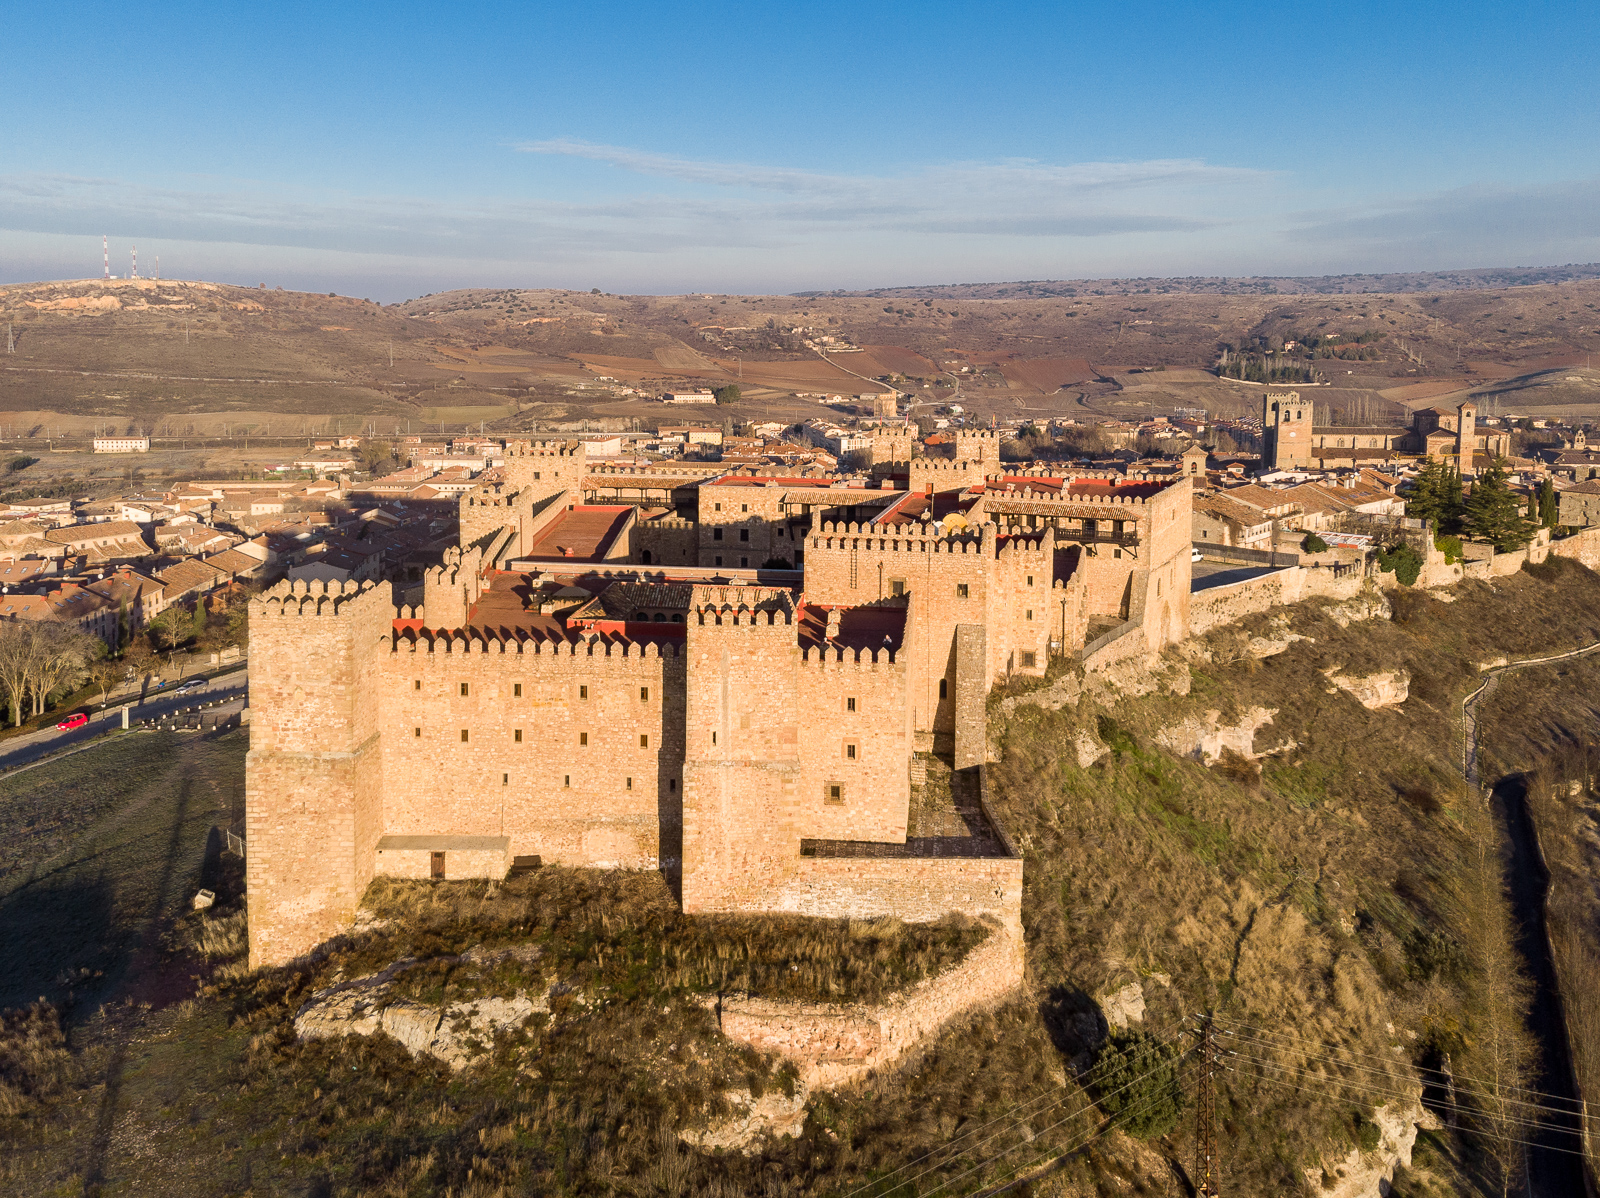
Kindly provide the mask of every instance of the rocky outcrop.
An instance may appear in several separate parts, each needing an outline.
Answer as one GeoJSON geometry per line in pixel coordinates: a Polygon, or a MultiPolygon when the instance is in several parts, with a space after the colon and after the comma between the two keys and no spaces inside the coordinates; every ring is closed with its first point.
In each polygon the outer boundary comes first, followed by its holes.
{"type": "Polygon", "coordinates": [[[1363,676],[1346,675],[1340,672],[1329,672],[1329,679],[1337,688],[1350,694],[1368,709],[1377,709],[1402,704],[1409,696],[1410,673],[1403,668],[1390,671],[1382,671],[1363,676]]]}
{"type": "Polygon", "coordinates": [[[700,1149],[750,1152],[766,1138],[796,1137],[804,1127],[809,1091],[805,1085],[797,1082],[791,1094],[780,1090],[768,1090],[757,1099],[747,1089],[724,1094],[734,1109],[731,1115],[715,1121],[703,1129],[692,1129],[681,1132],[681,1139],[700,1149]]]}
{"type": "Polygon", "coordinates": [[[1098,1002],[1108,1027],[1125,1030],[1133,1023],[1142,1022],[1146,1004],[1142,987],[1139,982],[1130,982],[1112,993],[1104,996],[1098,1002]]]}
{"type": "Polygon", "coordinates": [[[1378,1146],[1367,1153],[1355,1147],[1341,1158],[1304,1171],[1312,1191],[1328,1198],[1372,1198],[1389,1193],[1397,1167],[1409,1167],[1419,1125],[1431,1128],[1439,1127],[1438,1120],[1423,1108],[1417,1098],[1405,1102],[1391,1101],[1375,1110],[1371,1119],[1381,1135],[1378,1146]]]}
{"type": "MultiPolygon", "coordinates": [[[[531,1015],[549,1012],[549,989],[532,996],[522,990],[511,996],[482,997],[438,1006],[418,1002],[398,994],[393,984],[400,975],[423,962],[408,957],[375,974],[336,983],[313,993],[294,1018],[296,1033],[301,1040],[384,1033],[396,1039],[414,1055],[429,1054],[459,1071],[487,1052],[498,1032],[520,1027],[531,1015]]],[[[487,954],[475,949],[450,960],[489,965],[514,954],[530,962],[538,957],[537,948],[487,954]]]]}
{"type": "Polygon", "coordinates": [[[1377,619],[1388,619],[1392,614],[1392,608],[1388,600],[1382,592],[1374,589],[1367,589],[1344,601],[1327,605],[1322,611],[1342,628],[1348,628],[1351,623],[1377,619]]]}
{"type": "Polygon", "coordinates": [[[1155,734],[1157,742],[1175,754],[1212,765],[1229,750],[1249,760],[1261,755],[1255,751],[1254,742],[1260,729],[1271,723],[1278,710],[1252,706],[1246,710],[1236,724],[1226,725],[1220,723],[1220,711],[1208,710],[1203,717],[1190,717],[1155,734]]]}

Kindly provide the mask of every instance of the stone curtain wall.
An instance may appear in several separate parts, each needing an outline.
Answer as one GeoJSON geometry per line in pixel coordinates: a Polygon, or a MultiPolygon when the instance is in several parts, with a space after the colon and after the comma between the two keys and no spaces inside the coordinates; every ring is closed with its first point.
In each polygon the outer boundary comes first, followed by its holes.
{"type": "Polygon", "coordinates": [[[609,646],[602,641],[559,644],[437,637],[433,643],[400,641],[386,656],[376,700],[382,711],[385,833],[408,835],[507,835],[513,856],[538,854],[548,863],[654,869],[663,855],[659,837],[677,829],[684,739],[684,663],[678,642],[609,646]]]}
{"type": "Polygon", "coordinates": [[[913,750],[905,661],[892,661],[886,649],[876,654],[813,650],[802,654],[797,669],[797,739],[801,772],[795,807],[796,829],[800,837],[905,843],[910,797],[909,762],[913,750]],[[842,786],[841,802],[830,802],[830,786],[842,786]]]}
{"type": "Polygon", "coordinates": [[[1332,570],[1296,566],[1261,575],[1236,583],[1195,592],[1190,599],[1190,633],[1197,636],[1250,614],[1267,610],[1271,607],[1321,595],[1337,598],[1349,598],[1361,590],[1364,580],[1359,570],[1353,570],[1336,579],[1332,570]]]}

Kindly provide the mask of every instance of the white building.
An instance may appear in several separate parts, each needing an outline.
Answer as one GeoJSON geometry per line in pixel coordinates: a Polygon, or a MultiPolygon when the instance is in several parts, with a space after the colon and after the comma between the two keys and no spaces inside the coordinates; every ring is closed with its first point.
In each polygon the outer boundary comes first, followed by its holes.
{"type": "Polygon", "coordinates": [[[670,404],[715,404],[715,395],[709,390],[692,391],[668,392],[663,394],[663,402],[670,404]]]}
{"type": "Polygon", "coordinates": [[[93,439],[93,453],[144,453],[149,451],[151,443],[149,436],[137,436],[135,437],[97,437],[93,439]]]}

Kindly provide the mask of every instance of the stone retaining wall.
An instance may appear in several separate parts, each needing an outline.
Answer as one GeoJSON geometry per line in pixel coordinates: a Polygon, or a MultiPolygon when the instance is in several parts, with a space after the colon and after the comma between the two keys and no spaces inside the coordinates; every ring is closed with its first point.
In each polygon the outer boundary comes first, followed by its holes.
{"type": "Polygon", "coordinates": [[[1019,926],[1000,926],[959,965],[879,1004],[815,1004],[785,1003],[748,996],[723,998],[717,1008],[723,1035],[766,1052],[775,1052],[797,1065],[802,1083],[813,1089],[846,1085],[894,1061],[956,1016],[1003,1001],[1022,987],[1023,944],[1019,926]]]}

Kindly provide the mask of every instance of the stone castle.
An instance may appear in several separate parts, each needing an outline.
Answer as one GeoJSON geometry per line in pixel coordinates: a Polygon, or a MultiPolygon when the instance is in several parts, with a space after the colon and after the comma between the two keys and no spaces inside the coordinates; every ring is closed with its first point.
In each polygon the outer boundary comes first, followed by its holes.
{"type": "Polygon", "coordinates": [[[997,681],[1044,672],[1051,657],[1085,650],[1149,654],[1186,636],[1189,622],[1191,479],[1004,471],[994,433],[961,433],[955,460],[890,460],[868,485],[674,467],[616,469],[587,461],[582,444],[512,443],[502,479],[460,497],[460,545],[405,594],[388,582],[280,583],[252,602],[247,824],[251,964],[284,963],[348,927],[373,877],[500,878],[522,861],[663,871],[688,912],[770,912],[935,919],[951,911],[992,918],[1019,934],[1022,863],[983,802],[986,698],[997,681]],[[917,834],[912,803],[932,756],[951,766],[962,796],[961,836],[917,834]]]}

